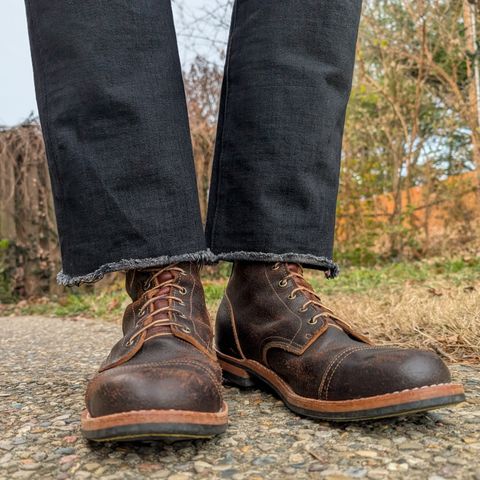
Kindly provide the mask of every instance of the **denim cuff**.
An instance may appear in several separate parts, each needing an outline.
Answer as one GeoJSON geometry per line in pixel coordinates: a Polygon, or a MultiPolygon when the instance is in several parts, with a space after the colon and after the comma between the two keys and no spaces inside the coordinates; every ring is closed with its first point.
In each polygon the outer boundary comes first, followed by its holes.
{"type": "Polygon", "coordinates": [[[85,283],[93,283],[103,278],[105,274],[120,271],[125,271],[159,266],[160,267],[174,263],[187,262],[195,262],[207,264],[216,262],[216,256],[208,249],[201,251],[169,256],[167,255],[153,258],[137,259],[123,259],[116,262],[108,263],[101,266],[93,272],[82,275],[73,275],[60,271],[57,275],[57,283],[64,286],[78,286],[85,283]]]}
{"type": "Polygon", "coordinates": [[[232,251],[234,252],[222,253],[215,253],[216,260],[233,261],[248,261],[271,262],[289,262],[302,264],[303,266],[317,269],[325,271],[325,276],[330,279],[332,279],[338,276],[340,271],[339,266],[330,259],[323,256],[316,256],[311,254],[293,253],[294,252],[277,254],[275,253],[253,252],[241,251],[232,251]]]}

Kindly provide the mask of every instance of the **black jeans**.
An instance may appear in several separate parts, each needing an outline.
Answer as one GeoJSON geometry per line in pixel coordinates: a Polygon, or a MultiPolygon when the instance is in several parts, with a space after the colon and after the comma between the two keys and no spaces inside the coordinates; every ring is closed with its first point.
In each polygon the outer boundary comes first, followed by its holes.
{"type": "Polygon", "coordinates": [[[237,0],[234,8],[223,85],[206,232],[201,225],[186,105],[170,0],[26,0],[38,104],[51,176],[63,263],[59,282],[68,285],[97,280],[106,272],[158,265],[187,260],[208,261],[241,259],[297,262],[327,271],[328,275],[335,276],[339,268],[331,261],[342,137],[346,107],[350,91],[361,0],[237,0]]]}

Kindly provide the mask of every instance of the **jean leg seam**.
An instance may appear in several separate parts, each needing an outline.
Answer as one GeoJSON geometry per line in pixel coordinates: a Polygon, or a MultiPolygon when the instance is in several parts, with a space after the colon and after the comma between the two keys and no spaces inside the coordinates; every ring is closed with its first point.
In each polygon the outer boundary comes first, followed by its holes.
{"type": "Polygon", "coordinates": [[[231,32],[227,49],[227,53],[224,76],[225,80],[225,101],[223,115],[223,121],[220,142],[220,152],[218,160],[218,171],[215,192],[215,209],[211,227],[210,244],[206,246],[214,251],[215,237],[215,232],[218,218],[220,194],[219,194],[222,175],[222,163],[224,155],[224,147],[225,127],[227,115],[227,111],[229,94],[230,64],[231,50],[233,42],[233,33],[235,28],[238,8],[238,0],[234,3],[231,24],[231,32]]]}
{"type": "MultiPolygon", "coordinates": [[[[42,85],[40,86],[44,112],[43,116],[44,122],[40,121],[40,126],[42,127],[42,122],[45,126],[45,129],[42,128],[42,133],[44,138],[45,146],[49,151],[51,158],[51,170],[50,175],[55,178],[56,188],[59,189],[61,185],[59,178],[57,166],[58,156],[55,148],[53,148],[53,144],[50,124],[49,101],[47,90],[47,77],[43,62],[39,59],[31,60],[41,79],[42,85]]],[[[29,6],[30,12],[28,16],[28,23],[32,30],[32,35],[34,30],[36,31],[38,44],[39,45],[34,47],[37,52],[31,52],[35,55],[40,54],[39,50],[41,49],[42,43],[42,33],[40,28],[32,14],[31,0],[26,0],[29,6]]]]}

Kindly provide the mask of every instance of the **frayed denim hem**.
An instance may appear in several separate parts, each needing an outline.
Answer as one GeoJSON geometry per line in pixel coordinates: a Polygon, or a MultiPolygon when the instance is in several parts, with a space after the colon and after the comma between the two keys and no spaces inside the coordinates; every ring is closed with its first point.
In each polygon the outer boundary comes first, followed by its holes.
{"type": "Polygon", "coordinates": [[[103,278],[105,274],[118,271],[125,271],[144,268],[169,265],[169,264],[183,262],[215,263],[216,257],[209,249],[201,251],[179,255],[168,256],[168,255],[152,258],[138,259],[123,259],[117,262],[114,262],[103,265],[93,272],[83,275],[69,275],[61,271],[57,274],[57,283],[64,286],[78,286],[85,283],[93,283],[103,278]]]}
{"type": "Polygon", "coordinates": [[[332,279],[339,275],[340,269],[338,265],[326,257],[322,256],[317,256],[309,254],[291,253],[284,253],[280,254],[272,253],[237,251],[234,252],[222,253],[215,254],[217,260],[232,261],[250,261],[273,262],[287,262],[298,263],[307,266],[324,270],[327,278],[332,279]]]}

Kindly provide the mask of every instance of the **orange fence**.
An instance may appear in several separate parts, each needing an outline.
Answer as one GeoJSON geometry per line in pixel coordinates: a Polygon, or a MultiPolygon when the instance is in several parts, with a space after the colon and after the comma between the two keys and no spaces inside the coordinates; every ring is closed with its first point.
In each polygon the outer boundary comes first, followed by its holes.
{"type": "Polygon", "coordinates": [[[339,214],[337,230],[337,239],[341,242],[353,242],[361,230],[376,230],[378,234],[373,244],[374,249],[383,253],[391,246],[389,240],[394,234],[398,236],[404,234],[416,239],[422,250],[428,250],[432,245],[463,238],[467,241],[477,234],[480,218],[480,193],[478,189],[478,181],[476,171],[452,176],[443,181],[437,181],[427,185],[417,186],[400,192],[397,198],[391,193],[363,200],[356,205],[349,206],[348,210],[339,214]]]}

